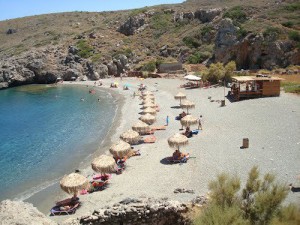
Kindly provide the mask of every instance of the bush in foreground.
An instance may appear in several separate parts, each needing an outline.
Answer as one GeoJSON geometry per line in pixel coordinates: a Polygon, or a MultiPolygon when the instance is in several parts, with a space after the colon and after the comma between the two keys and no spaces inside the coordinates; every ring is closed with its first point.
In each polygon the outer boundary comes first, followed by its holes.
{"type": "Polygon", "coordinates": [[[237,176],[233,176],[223,173],[218,176],[216,180],[212,181],[209,185],[211,201],[207,208],[194,220],[194,225],[253,225],[271,225],[300,224],[300,210],[293,205],[283,206],[282,204],[288,194],[289,189],[283,184],[276,182],[274,174],[267,173],[261,178],[257,167],[253,167],[248,175],[248,180],[242,190],[240,190],[240,180],[237,176]]]}

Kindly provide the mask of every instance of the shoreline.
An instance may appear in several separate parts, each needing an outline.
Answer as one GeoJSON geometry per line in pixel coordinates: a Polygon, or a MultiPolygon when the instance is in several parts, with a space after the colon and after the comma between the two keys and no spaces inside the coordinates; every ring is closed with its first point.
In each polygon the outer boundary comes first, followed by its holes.
{"type": "MultiPolygon", "coordinates": [[[[79,173],[89,178],[93,172],[90,165],[93,158],[100,155],[109,153],[109,148],[112,144],[112,138],[114,130],[117,129],[122,119],[122,109],[125,103],[126,99],[118,92],[107,87],[94,86],[92,81],[85,81],[83,82],[73,82],[60,84],[58,85],[68,86],[68,85],[76,87],[77,86],[84,86],[88,85],[90,89],[91,88],[105,92],[109,93],[116,105],[115,115],[113,119],[112,124],[105,136],[100,140],[96,150],[88,155],[84,156],[86,157],[75,167],[81,172],[79,173]],[[107,149],[104,151],[102,150],[107,149]]],[[[59,182],[61,178],[57,178],[53,183],[34,194],[28,198],[24,200],[33,204],[40,211],[46,215],[48,215],[51,208],[54,205],[55,201],[69,197],[69,195],[61,190],[59,186],[59,182]]],[[[96,94],[100,94],[97,91],[96,94]]]]}
{"type": "MultiPolygon", "coordinates": [[[[200,195],[206,194],[208,190],[207,184],[221,172],[226,172],[239,175],[242,185],[246,182],[247,175],[252,166],[258,165],[262,175],[268,172],[275,173],[278,181],[285,183],[293,183],[300,170],[299,162],[300,158],[299,148],[300,144],[300,113],[299,96],[292,95],[281,92],[281,97],[262,98],[230,103],[227,99],[225,107],[220,107],[220,103],[208,101],[208,95],[214,100],[223,99],[224,88],[220,87],[204,89],[196,89],[186,90],[177,88],[185,81],[177,79],[148,79],[141,81],[134,78],[123,78],[123,81],[116,79],[107,79],[103,80],[104,85],[103,89],[123,97],[118,104],[122,102],[118,107],[119,117],[116,113],[115,125],[111,128],[101,146],[91,157],[99,153],[103,149],[108,151],[110,144],[118,140],[120,134],[130,128],[138,120],[141,102],[137,97],[133,98],[132,94],[141,82],[148,86],[148,90],[153,91],[156,101],[160,108],[155,125],[164,125],[167,114],[171,120],[166,130],[154,132],[158,140],[153,144],[142,144],[134,147],[141,150],[142,155],[130,158],[127,163],[127,169],[120,175],[113,175],[108,188],[103,191],[79,196],[83,204],[75,215],[50,217],[53,220],[60,223],[69,218],[77,218],[91,213],[95,210],[118,202],[127,198],[151,197],[158,198],[166,198],[183,202],[189,201],[200,195]],[[179,122],[174,119],[183,109],[173,108],[179,104],[173,97],[180,91],[186,93],[188,99],[196,103],[196,108],[189,112],[195,116],[203,115],[202,125],[203,129],[199,134],[189,139],[189,144],[182,148],[183,152],[188,152],[193,157],[185,164],[176,164],[170,165],[162,163],[164,158],[172,155],[173,149],[168,146],[167,138],[178,132],[181,127],[179,122]],[[174,193],[175,188],[182,188],[195,190],[194,194],[185,193],[179,194],[174,193]],[[240,149],[244,137],[249,138],[250,145],[249,149],[240,149]],[[125,83],[132,83],[129,91],[123,91],[121,86],[125,83]],[[109,84],[116,81],[121,85],[116,89],[110,89],[109,84]]],[[[44,210],[37,208],[48,216],[54,201],[70,195],[56,195],[54,191],[47,198],[51,199],[44,210]]],[[[81,171],[90,176],[94,173],[87,159],[86,164],[81,164],[82,168],[87,167],[81,171]]],[[[300,200],[300,195],[291,193],[285,202],[296,202],[300,200]]],[[[80,82],[80,85],[88,85],[92,89],[94,81],[80,82]]],[[[58,186],[59,193],[63,193],[58,186]]],[[[191,128],[196,129],[197,126],[191,128]]],[[[38,196],[42,198],[46,196],[38,196]]]]}

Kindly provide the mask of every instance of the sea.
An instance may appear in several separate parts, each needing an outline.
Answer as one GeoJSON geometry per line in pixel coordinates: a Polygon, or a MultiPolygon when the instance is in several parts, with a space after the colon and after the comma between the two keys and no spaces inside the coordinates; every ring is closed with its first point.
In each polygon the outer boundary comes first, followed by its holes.
{"type": "Polygon", "coordinates": [[[93,87],[65,85],[63,86],[41,85],[27,85],[14,88],[0,90],[0,201],[6,199],[21,200],[25,200],[29,198],[33,195],[58,182],[63,175],[73,172],[87,157],[99,149],[108,132],[115,117],[117,106],[115,98],[109,93],[103,90],[97,90],[92,94],[88,91],[93,87]]]}

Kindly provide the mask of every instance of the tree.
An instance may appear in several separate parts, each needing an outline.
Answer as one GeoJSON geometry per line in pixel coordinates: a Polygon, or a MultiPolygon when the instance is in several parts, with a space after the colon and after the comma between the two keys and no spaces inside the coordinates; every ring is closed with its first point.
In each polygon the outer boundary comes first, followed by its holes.
{"type": "Polygon", "coordinates": [[[222,63],[219,62],[214,64],[213,63],[209,66],[208,73],[206,75],[206,79],[212,83],[218,83],[219,80],[224,77],[225,73],[225,70],[222,63]]]}
{"type": "Polygon", "coordinates": [[[233,73],[236,69],[236,65],[235,61],[230,61],[225,67],[225,72],[224,79],[226,82],[230,82],[231,80],[231,76],[232,78],[233,73]]]}

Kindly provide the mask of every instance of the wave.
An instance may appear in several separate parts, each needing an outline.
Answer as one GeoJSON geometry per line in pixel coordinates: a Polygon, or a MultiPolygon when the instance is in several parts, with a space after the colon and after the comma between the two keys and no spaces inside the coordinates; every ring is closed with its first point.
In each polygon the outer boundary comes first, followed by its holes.
{"type": "Polygon", "coordinates": [[[37,186],[33,187],[29,189],[24,192],[18,194],[13,200],[18,201],[22,201],[26,200],[34,195],[59,182],[59,180],[63,177],[59,177],[59,178],[49,181],[43,183],[37,186]]]}

